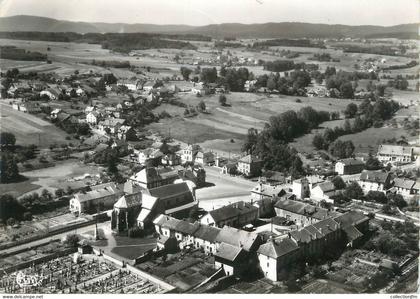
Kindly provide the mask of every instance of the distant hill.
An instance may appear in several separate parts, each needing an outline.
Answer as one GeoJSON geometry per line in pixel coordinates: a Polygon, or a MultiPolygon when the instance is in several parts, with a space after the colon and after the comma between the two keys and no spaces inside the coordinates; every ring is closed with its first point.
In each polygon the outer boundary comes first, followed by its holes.
{"type": "Polygon", "coordinates": [[[374,26],[370,25],[362,26],[334,25],[302,23],[296,22],[267,23],[261,24],[245,24],[233,23],[215,24],[203,26],[173,25],[137,24],[115,23],[104,23],[74,22],[42,17],[23,15],[7,17],[0,17],[0,31],[29,31],[52,32],[99,33],[132,33],[136,32],[153,33],[201,34],[217,38],[226,37],[251,38],[300,38],[304,37],[313,38],[340,37],[379,37],[414,38],[418,38],[418,28],[417,24],[406,24],[394,26],[374,26]]]}

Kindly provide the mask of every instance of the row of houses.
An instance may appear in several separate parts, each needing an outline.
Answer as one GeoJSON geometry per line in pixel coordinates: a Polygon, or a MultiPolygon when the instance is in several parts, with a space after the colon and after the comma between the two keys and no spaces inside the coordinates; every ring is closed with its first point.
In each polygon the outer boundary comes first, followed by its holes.
{"type": "Polygon", "coordinates": [[[262,243],[262,239],[258,234],[226,226],[220,228],[204,225],[199,222],[191,223],[187,221],[175,219],[166,215],[159,215],[153,222],[157,233],[161,236],[158,240],[158,248],[163,249],[168,249],[165,245],[169,239],[175,240],[176,247],[180,249],[184,249],[188,247],[201,249],[208,254],[215,255],[215,268],[223,268],[226,275],[241,275],[255,266],[256,260],[256,251],[262,243]]]}
{"type": "Polygon", "coordinates": [[[328,248],[336,250],[340,246],[352,246],[362,239],[369,228],[369,218],[358,212],[349,212],[333,217],[327,218],[292,231],[276,239],[271,238],[265,243],[260,235],[254,232],[250,232],[227,226],[220,228],[197,222],[192,223],[165,215],[160,215],[153,221],[156,231],[159,235],[157,246],[159,250],[173,250],[191,248],[202,249],[205,253],[214,255],[216,268],[222,268],[226,275],[240,276],[250,271],[260,270],[265,277],[273,281],[278,281],[280,272],[298,262],[307,260],[313,257],[322,256],[328,248]]]}

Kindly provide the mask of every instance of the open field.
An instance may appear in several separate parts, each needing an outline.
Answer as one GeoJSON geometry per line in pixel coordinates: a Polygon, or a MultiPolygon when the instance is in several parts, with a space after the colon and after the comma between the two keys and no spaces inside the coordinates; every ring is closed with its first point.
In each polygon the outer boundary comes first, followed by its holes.
{"type": "Polygon", "coordinates": [[[31,182],[35,180],[33,179],[29,180],[27,180],[20,182],[14,183],[0,184],[0,194],[9,194],[15,197],[18,197],[22,195],[22,194],[29,193],[32,191],[39,189],[42,186],[35,184],[31,182]]]}
{"type": "Polygon", "coordinates": [[[3,100],[0,104],[0,113],[1,131],[14,133],[17,140],[17,144],[26,145],[34,144],[41,148],[46,147],[55,143],[67,143],[66,139],[67,133],[56,127],[52,124],[33,115],[15,110],[8,104],[9,100],[3,100]]]}
{"type": "MultiPolygon", "coordinates": [[[[331,112],[335,111],[340,112],[350,103],[355,101],[350,100],[330,98],[300,97],[292,96],[244,93],[237,93],[226,94],[229,106],[221,107],[218,101],[219,95],[212,95],[201,97],[197,97],[190,93],[180,93],[178,96],[178,101],[183,103],[190,107],[196,107],[201,100],[206,104],[207,113],[201,113],[197,116],[191,117],[184,117],[183,115],[185,108],[169,104],[164,104],[154,110],[159,113],[165,111],[174,117],[167,119],[162,119],[159,123],[149,124],[146,128],[166,136],[170,136],[178,140],[189,143],[199,143],[205,148],[223,151],[240,152],[243,142],[244,137],[247,133],[248,129],[252,127],[262,130],[269,117],[290,110],[298,110],[306,106],[311,106],[318,110],[323,110],[331,112]],[[295,99],[300,99],[302,103],[297,103],[295,99]],[[230,142],[232,138],[235,142],[230,142]]],[[[331,122],[332,128],[342,122],[341,121],[337,122],[331,122]]]]}
{"type": "MultiPolygon", "coordinates": [[[[68,161],[58,164],[52,167],[20,173],[31,180],[23,183],[34,185],[36,186],[29,189],[29,186],[26,187],[32,192],[40,192],[44,189],[47,189],[52,192],[59,188],[65,189],[69,186],[75,188],[84,186],[84,182],[78,181],[74,182],[69,180],[70,178],[79,176],[88,173],[93,177],[101,171],[101,167],[96,167],[85,165],[83,163],[72,160],[68,160],[68,161]],[[38,186],[38,188],[34,187],[38,186]]],[[[25,194],[25,192],[21,192],[21,194],[25,194]]],[[[0,187],[4,185],[0,185],[0,187]]]]}

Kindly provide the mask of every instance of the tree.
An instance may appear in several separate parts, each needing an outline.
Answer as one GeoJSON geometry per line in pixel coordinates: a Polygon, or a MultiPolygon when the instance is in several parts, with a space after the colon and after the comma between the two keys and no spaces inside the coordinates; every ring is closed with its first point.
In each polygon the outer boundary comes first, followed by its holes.
{"type": "Polygon", "coordinates": [[[12,226],[16,224],[16,219],[12,218],[8,218],[6,222],[6,223],[8,226],[12,226]]]}
{"type": "Polygon", "coordinates": [[[367,201],[375,202],[379,203],[384,204],[388,202],[388,199],[384,193],[380,191],[369,191],[365,197],[367,201]]]}
{"type": "Polygon", "coordinates": [[[348,118],[353,118],[356,114],[358,110],[357,104],[351,103],[349,104],[348,104],[344,112],[345,117],[348,118]]]}
{"type": "Polygon", "coordinates": [[[60,197],[64,196],[64,190],[61,188],[57,188],[59,189],[55,190],[55,195],[56,197],[60,197]]]}
{"type": "Polygon", "coordinates": [[[201,100],[198,105],[198,107],[199,111],[203,112],[206,111],[206,106],[203,100],[201,100]]]}
{"type": "Polygon", "coordinates": [[[42,198],[46,201],[50,201],[52,199],[52,195],[50,191],[47,189],[43,189],[41,193],[42,198]]]}
{"type": "Polygon", "coordinates": [[[346,82],[341,84],[339,89],[342,97],[348,99],[352,99],[354,96],[354,91],[353,86],[351,82],[346,82]]]}
{"type": "Polygon", "coordinates": [[[402,208],[406,207],[408,205],[406,201],[404,199],[402,195],[398,194],[394,194],[390,193],[388,196],[388,199],[392,204],[393,205],[401,209],[402,208]]]}
{"type": "Polygon", "coordinates": [[[359,184],[356,182],[351,182],[346,188],[344,192],[344,194],[347,198],[352,199],[361,199],[363,196],[363,191],[359,184]]]}
{"type": "Polygon", "coordinates": [[[383,166],[381,162],[375,157],[370,153],[369,154],[368,159],[366,161],[365,166],[367,170],[378,170],[383,168],[383,166]]]}
{"type": "Polygon", "coordinates": [[[187,81],[189,80],[189,77],[192,72],[192,70],[186,67],[181,67],[180,72],[181,70],[181,75],[182,75],[184,80],[187,81]]]}
{"type": "Polygon", "coordinates": [[[103,79],[104,83],[108,85],[117,83],[117,79],[114,75],[113,73],[105,73],[107,74],[103,74],[103,79]]]}
{"type": "Polygon", "coordinates": [[[346,186],[345,182],[343,180],[340,176],[337,176],[333,178],[332,181],[336,189],[341,190],[339,189],[344,189],[346,186]]]}
{"type": "Polygon", "coordinates": [[[32,214],[29,212],[25,212],[23,215],[23,219],[27,221],[31,221],[32,219],[32,214]]]}
{"type": "Polygon", "coordinates": [[[116,163],[117,158],[115,156],[111,155],[110,155],[108,159],[108,171],[110,174],[114,174],[114,175],[118,173],[117,163],[116,163]]]}
{"type": "Polygon", "coordinates": [[[277,85],[276,87],[276,83],[274,77],[269,77],[268,81],[267,82],[267,86],[266,86],[269,90],[273,90],[276,89],[277,85]]]}
{"type": "Polygon", "coordinates": [[[70,247],[74,247],[73,248],[77,247],[80,240],[79,236],[75,234],[68,234],[65,239],[64,242],[64,244],[70,247]]]}
{"type": "Polygon", "coordinates": [[[322,135],[320,134],[316,134],[313,139],[312,143],[315,148],[319,150],[324,149],[326,145],[325,141],[322,135]]]}
{"type": "Polygon", "coordinates": [[[213,68],[205,68],[201,69],[200,78],[201,81],[207,83],[215,83],[217,79],[217,70],[214,66],[213,68]]]}
{"type": "Polygon", "coordinates": [[[20,177],[18,168],[15,156],[10,153],[6,152],[1,155],[0,172],[0,183],[4,183],[13,182],[17,181],[20,177]]]}
{"type": "Polygon", "coordinates": [[[16,138],[15,135],[9,132],[1,132],[0,135],[0,145],[3,146],[14,146],[16,142],[16,138]]]}
{"type": "Polygon", "coordinates": [[[164,155],[168,154],[170,153],[170,149],[168,144],[167,143],[165,139],[162,143],[162,144],[159,149],[164,155]]]}
{"type": "Polygon", "coordinates": [[[219,102],[221,106],[225,106],[227,101],[227,99],[225,95],[221,94],[220,96],[219,94],[219,102]]]}
{"type": "Polygon", "coordinates": [[[252,128],[251,127],[248,131],[244,144],[241,151],[251,154],[255,151],[258,141],[258,132],[256,129],[252,128]]]}
{"type": "Polygon", "coordinates": [[[353,141],[346,141],[336,140],[336,141],[330,144],[329,149],[330,153],[336,157],[341,159],[351,157],[353,154],[355,148],[352,142],[353,141]]]}
{"type": "Polygon", "coordinates": [[[3,194],[5,195],[0,195],[0,222],[4,223],[10,218],[14,218],[21,219],[22,215],[25,211],[26,210],[17,199],[13,196],[8,194],[3,194]]]}

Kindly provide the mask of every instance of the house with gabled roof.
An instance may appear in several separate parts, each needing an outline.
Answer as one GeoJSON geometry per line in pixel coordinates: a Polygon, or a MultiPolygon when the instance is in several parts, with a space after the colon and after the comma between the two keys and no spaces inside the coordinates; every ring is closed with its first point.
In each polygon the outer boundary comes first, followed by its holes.
{"type": "Polygon", "coordinates": [[[291,265],[299,256],[299,248],[296,242],[289,238],[279,239],[280,240],[271,239],[266,243],[260,246],[257,252],[260,268],[264,276],[265,277],[273,281],[278,281],[278,275],[281,270],[287,266],[291,265]]]}
{"type": "Polygon", "coordinates": [[[398,145],[393,145],[381,144],[378,149],[377,156],[378,160],[385,164],[389,163],[393,163],[397,162],[406,163],[413,161],[413,147],[402,146],[398,145]]]}
{"type": "Polygon", "coordinates": [[[107,131],[109,128],[110,134],[116,134],[118,130],[125,122],[125,120],[124,119],[112,118],[108,118],[104,120],[103,120],[98,123],[98,127],[100,131],[104,134],[107,134],[107,131]]]}
{"type": "Polygon", "coordinates": [[[239,201],[240,202],[233,203],[208,212],[199,220],[203,224],[211,226],[222,227],[226,225],[233,227],[241,227],[247,224],[253,223],[257,220],[258,216],[258,208],[254,206],[250,203],[239,201]]]}
{"type": "Polygon", "coordinates": [[[123,195],[123,190],[119,189],[114,183],[108,183],[95,186],[91,186],[91,191],[81,192],[74,194],[69,203],[70,207],[70,212],[77,214],[90,213],[94,213],[98,211],[98,210],[103,211],[112,208],[114,204],[121,195],[123,195]]]}
{"type": "Polygon", "coordinates": [[[416,181],[414,180],[403,178],[395,178],[393,181],[393,187],[391,188],[391,192],[394,192],[401,195],[405,197],[409,197],[417,193],[417,190],[414,188],[416,184],[416,181]]]}
{"type": "Polygon", "coordinates": [[[321,220],[335,216],[337,216],[339,213],[324,208],[318,207],[298,201],[294,200],[280,200],[276,202],[274,206],[277,216],[285,218],[290,221],[294,221],[296,225],[301,226],[301,227],[315,223],[321,220]]]}
{"type": "Polygon", "coordinates": [[[365,167],[365,163],[362,161],[358,159],[354,158],[349,158],[347,159],[343,159],[336,162],[335,167],[335,173],[336,171],[338,175],[346,175],[360,173],[365,167]]]}
{"type": "Polygon", "coordinates": [[[246,252],[243,248],[230,245],[226,243],[221,243],[216,251],[214,255],[215,261],[215,268],[218,269],[222,268],[227,276],[232,275],[237,276],[241,276],[247,269],[248,254],[246,252]]]}
{"type": "Polygon", "coordinates": [[[171,184],[177,179],[179,178],[178,171],[174,169],[170,168],[164,168],[146,167],[131,177],[130,176],[130,180],[141,187],[145,189],[150,189],[155,188],[166,185],[171,184]]]}
{"type": "Polygon", "coordinates": [[[317,184],[311,189],[310,193],[311,199],[312,199],[318,202],[321,201],[325,201],[329,203],[334,203],[334,199],[330,198],[337,194],[336,193],[336,189],[334,185],[331,181],[327,181],[317,184]]]}
{"type": "Polygon", "coordinates": [[[238,172],[239,172],[247,176],[258,176],[261,172],[262,167],[263,163],[262,159],[261,159],[254,155],[249,154],[245,156],[238,160],[237,165],[238,172]]]}
{"type": "Polygon", "coordinates": [[[101,115],[99,111],[90,111],[86,116],[86,121],[89,125],[90,124],[96,125],[99,121],[101,117],[101,115]]]}
{"type": "Polygon", "coordinates": [[[160,150],[160,149],[151,148],[147,148],[147,149],[140,151],[138,155],[138,162],[142,165],[149,165],[158,166],[161,162],[162,158],[164,155],[160,150]]]}
{"type": "Polygon", "coordinates": [[[58,99],[59,95],[61,94],[61,90],[57,88],[50,88],[43,90],[40,92],[40,96],[44,96],[43,95],[47,96],[50,100],[54,100],[58,99]]]}
{"type": "Polygon", "coordinates": [[[391,182],[391,176],[389,172],[385,172],[380,170],[376,171],[364,170],[360,175],[358,182],[364,192],[364,193],[368,193],[370,191],[375,191],[386,192],[390,186],[391,182]]]}

